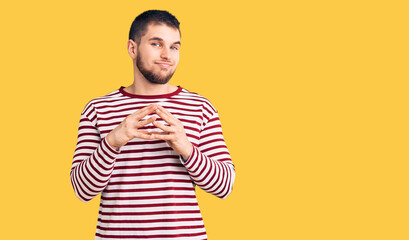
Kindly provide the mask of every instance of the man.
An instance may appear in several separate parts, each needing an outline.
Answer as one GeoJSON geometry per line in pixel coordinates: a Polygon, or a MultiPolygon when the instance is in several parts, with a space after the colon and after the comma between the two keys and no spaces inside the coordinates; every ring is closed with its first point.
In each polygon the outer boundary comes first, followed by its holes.
{"type": "Polygon", "coordinates": [[[206,232],[195,194],[196,184],[205,191],[223,199],[231,193],[235,177],[235,170],[223,138],[221,127],[217,112],[208,100],[199,95],[168,83],[174,73],[179,61],[180,39],[179,21],[167,11],[149,10],[136,17],[131,27],[127,47],[133,61],[134,73],[134,83],[130,86],[121,88],[89,102],[81,114],[77,144],[72,164],[71,181],[76,194],[85,203],[102,192],[96,235],[96,239],[207,239],[206,232]]]}

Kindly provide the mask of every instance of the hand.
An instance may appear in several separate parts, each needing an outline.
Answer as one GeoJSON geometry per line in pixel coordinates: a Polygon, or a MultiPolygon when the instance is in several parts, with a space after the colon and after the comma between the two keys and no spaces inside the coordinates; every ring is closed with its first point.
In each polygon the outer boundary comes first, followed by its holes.
{"type": "Polygon", "coordinates": [[[165,122],[169,124],[169,127],[163,124],[156,121],[153,122],[153,125],[165,132],[150,132],[152,138],[166,141],[169,146],[178,154],[182,156],[186,161],[190,156],[193,150],[192,144],[191,144],[186,135],[182,122],[171,114],[171,113],[161,106],[157,104],[156,114],[162,118],[165,122]]]}
{"type": "Polygon", "coordinates": [[[152,104],[139,110],[129,115],[114,129],[106,136],[106,140],[110,146],[118,150],[122,146],[134,138],[152,139],[152,137],[148,131],[144,131],[138,130],[140,128],[155,121],[156,120],[156,116],[151,117],[145,120],[140,120],[148,115],[152,113],[157,109],[158,105],[156,104],[152,104]]]}

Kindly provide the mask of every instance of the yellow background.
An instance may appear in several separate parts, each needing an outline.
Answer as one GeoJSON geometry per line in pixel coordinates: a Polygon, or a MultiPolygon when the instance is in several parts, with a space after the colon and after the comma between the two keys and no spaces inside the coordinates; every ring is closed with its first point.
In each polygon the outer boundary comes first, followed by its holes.
{"type": "Polygon", "coordinates": [[[0,217],[0,239],[93,239],[97,220],[99,197],[86,204],[76,198],[70,184],[69,173],[76,140],[80,113],[89,100],[133,83],[132,64],[126,50],[128,31],[135,16],[147,9],[167,9],[180,20],[182,35],[181,62],[171,82],[207,97],[219,111],[226,140],[236,167],[237,177],[232,194],[224,201],[201,191],[197,192],[209,239],[275,239],[279,240],[306,239],[316,240],[341,239],[409,239],[408,148],[408,41],[408,5],[403,1],[119,1],[75,1],[12,1],[0,3],[1,112],[0,217]]]}

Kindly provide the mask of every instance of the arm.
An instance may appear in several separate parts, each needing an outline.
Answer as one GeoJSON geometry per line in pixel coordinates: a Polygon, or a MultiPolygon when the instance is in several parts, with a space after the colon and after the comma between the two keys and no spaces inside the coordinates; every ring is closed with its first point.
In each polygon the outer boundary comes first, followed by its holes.
{"type": "Polygon", "coordinates": [[[116,158],[119,153],[119,151],[114,150],[107,142],[105,138],[101,139],[98,131],[85,114],[82,114],[79,126],[77,143],[72,164],[71,173],[70,171],[71,182],[77,197],[83,202],[87,202],[104,190],[108,182],[113,170],[116,158]]]}
{"type": "MultiPolygon", "coordinates": [[[[119,148],[135,137],[147,139],[151,138],[146,131],[140,131],[139,128],[153,122],[156,118],[155,116],[145,120],[140,120],[154,111],[157,105],[150,105],[135,112],[127,117],[102,140],[98,130],[84,111],[81,117],[79,126],[77,146],[75,151],[70,175],[72,185],[77,196],[81,201],[86,202],[96,196],[104,190],[108,183],[114,168],[116,158],[120,152],[119,148]]],[[[95,118],[95,112],[91,111],[91,119],[95,118]]]]}
{"type": "Polygon", "coordinates": [[[202,130],[200,140],[198,146],[193,146],[187,139],[182,123],[164,108],[159,105],[156,113],[171,126],[166,126],[158,122],[154,122],[154,125],[163,130],[165,134],[154,133],[154,138],[165,140],[180,156],[186,160],[182,162],[185,166],[195,184],[205,191],[223,199],[231,193],[235,177],[235,169],[231,159],[223,137],[219,118],[217,112],[213,114],[202,130]]]}
{"type": "Polygon", "coordinates": [[[184,164],[195,183],[196,184],[205,191],[224,199],[231,193],[235,177],[235,169],[223,137],[221,126],[217,111],[209,120],[202,131],[198,147],[193,146],[193,152],[184,164]]]}

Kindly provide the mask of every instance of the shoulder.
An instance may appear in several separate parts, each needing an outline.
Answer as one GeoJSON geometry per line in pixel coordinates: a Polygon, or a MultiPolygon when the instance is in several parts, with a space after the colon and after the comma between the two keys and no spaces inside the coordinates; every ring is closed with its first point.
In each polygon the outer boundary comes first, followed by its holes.
{"type": "Polygon", "coordinates": [[[177,98],[184,101],[189,102],[193,104],[201,105],[203,109],[204,110],[210,113],[210,114],[217,113],[217,110],[207,98],[195,92],[192,92],[184,88],[183,88],[181,92],[177,95],[177,98]]]}
{"type": "Polygon", "coordinates": [[[119,89],[116,90],[111,92],[103,96],[95,98],[88,102],[85,106],[81,114],[85,114],[87,116],[95,112],[96,108],[102,107],[108,105],[124,98],[122,94],[120,93],[119,89]]]}

